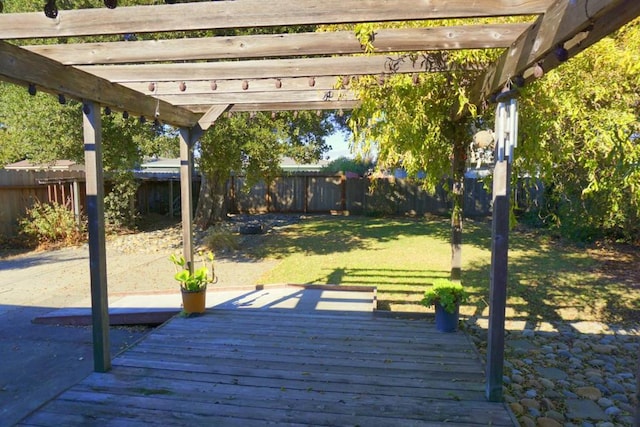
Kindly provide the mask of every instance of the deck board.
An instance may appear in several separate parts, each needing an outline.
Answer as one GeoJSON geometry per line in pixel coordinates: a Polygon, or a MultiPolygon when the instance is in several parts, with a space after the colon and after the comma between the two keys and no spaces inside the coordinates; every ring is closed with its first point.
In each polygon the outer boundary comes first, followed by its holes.
{"type": "Polygon", "coordinates": [[[464,333],[439,334],[430,321],[383,318],[360,314],[355,315],[239,310],[213,310],[197,318],[175,318],[157,329],[134,347],[114,359],[112,371],[105,374],[93,373],[22,421],[23,426],[77,425],[141,425],[146,424],[239,426],[275,424],[288,425],[445,426],[472,426],[477,425],[514,426],[514,421],[503,404],[487,402],[484,395],[484,371],[477,354],[464,333]]]}

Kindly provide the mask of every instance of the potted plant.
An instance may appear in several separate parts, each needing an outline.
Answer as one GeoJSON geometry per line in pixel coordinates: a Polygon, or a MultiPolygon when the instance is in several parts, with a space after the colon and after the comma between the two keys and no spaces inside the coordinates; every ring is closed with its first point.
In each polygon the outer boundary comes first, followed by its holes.
{"type": "Polygon", "coordinates": [[[179,282],[182,295],[183,307],[183,312],[188,315],[195,313],[204,313],[206,305],[206,295],[207,285],[218,281],[215,275],[214,262],[214,254],[210,251],[205,254],[201,252],[197,252],[200,258],[201,266],[191,272],[183,255],[172,254],[170,258],[174,265],[176,271],[174,278],[179,282]]]}
{"type": "Polygon", "coordinates": [[[468,295],[460,282],[452,281],[448,279],[437,279],[425,293],[424,297],[421,302],[426,307],[435,306],[436,322],[436,329],[441,332],[456,332],[459,319],[459,305],[467,301],[468,295]]]}

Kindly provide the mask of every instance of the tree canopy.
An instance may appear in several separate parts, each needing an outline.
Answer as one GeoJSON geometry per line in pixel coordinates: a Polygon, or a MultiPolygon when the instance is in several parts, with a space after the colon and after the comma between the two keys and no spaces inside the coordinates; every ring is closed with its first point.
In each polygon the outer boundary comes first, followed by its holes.
{"type": "MultiPolygon", "coordinates": [[[[640,200],[639,184],[640,86],[640,20],[636,20],[621,29],[524,88],[519,98],[520,112],[520,143],[516,150],[513,177],[532,176],[539,179],[546,191],[543,202],[529,213],[541,223],[558,229],[564,233],[581,238],[596,237],[600,232],[629,240],[637,237],[640,200]]],[[[475,76],[473,71],[456,71],[456,67],[473,64],[480,68],[499,53],[491,50],[428,53],[422,57],[409,57],[405,60],[443,60],[449,64],[453,72],[421,74],[417,76],[393,75],[387,79],[373,76],[357,81],[362,106],[353,112],[350,123],[356,148],[366,151],[373,146],[378,154],[378,168],[404,167],[411,176],[426,171],[425,186],[432,189],[444,177],[455,177],[457,166],[450,161],[458,155],[464,160],[474,131],[493,127],[494,108],[490,105],[483,111],[468,110],[467,121],[453,121],[458,106],[467,107],[466,96],[475,76]]],[[[376,28],[356,26],[354,30],[365,42],[376,28]]]]}
{"type": "Polygon", "coordinates": [[[333,131],[336,125],[330,113],[319,114],[308,112],[237,114],[220,117],[215,123],[200,139],[196,151],[200,153],[198,162],[203,180],[196,212],[196,222],[200,227],[204,228],[223,218],[228,208],[225,203],[226,183],[232,171],[238,175],[243,175],[249,185],[261,179],[269,183],[280,173],[280,164],[283,156],[289,156],[301,162],[313,162],[319,160],[323,153],[327,151],[326,137],[333,131]]]}

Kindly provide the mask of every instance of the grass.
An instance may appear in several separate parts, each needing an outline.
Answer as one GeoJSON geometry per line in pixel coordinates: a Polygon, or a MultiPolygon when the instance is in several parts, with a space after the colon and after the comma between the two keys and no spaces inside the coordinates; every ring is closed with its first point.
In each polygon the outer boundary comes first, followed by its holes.
{"type": "MultiPolygon", "coordinates": [[[[425,219],[342,217],[310,217],[271,236],[259,247],[258,256],[282,260],[278,266],[260,279],[261,283],[372,285],[378,288],[379,308],[394,311],[428,311],[418,303],[433,279],[448,277],[450,265],[449,220],[445,218],[425,219]]],[[[507,313],[509,318],[532,322],[568,320],[595,320],[624,324],[640,321],[640,286],[620,272],[635,271],[636,258],[633,254],[617,268],[604,269],[607,257],[619,260],[617,254],[594,247],[587,248],[563,244],[542,234],[512,230],[510,235],[509,274],[507,313]]],[[[462,309],[467,315],[486,315],[489,290],[489,274],[491,255],[491,224],[483,221],[467,221],[465,225],[463,251],[463,283],[471,295],[470,304],[462,309]]]]}

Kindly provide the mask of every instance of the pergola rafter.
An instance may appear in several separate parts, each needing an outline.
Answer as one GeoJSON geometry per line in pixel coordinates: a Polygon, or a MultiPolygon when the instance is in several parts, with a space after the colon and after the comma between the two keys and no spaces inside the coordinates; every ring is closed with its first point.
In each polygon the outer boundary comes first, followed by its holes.
{"type": "Polygon", "coordinates": [[[207,1],[166,5],[123,7],[111,10],[103,9],[61,10],[57,19],[48,19],[41,13],[22,13],[0,16],[0,24],[3,39],[17,39],[88,36],[134,33],[146,33],[263,27],[401,21],[531,15],[544,14],[552,0],[487,0],[472,2],[465,0],[356,0],[272,0],[267,4],[260,0],[243,0],[239,1],[207,1]]]}

